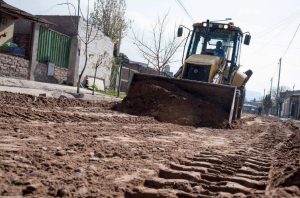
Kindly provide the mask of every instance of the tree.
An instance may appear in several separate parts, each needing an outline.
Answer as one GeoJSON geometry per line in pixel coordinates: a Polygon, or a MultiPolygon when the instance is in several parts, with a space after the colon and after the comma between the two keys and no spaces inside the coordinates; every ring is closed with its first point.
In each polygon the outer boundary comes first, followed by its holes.
{"type": "Polygon", "coordinates": [[[112,90],[116,90],[118,76],[120,75],[120,63],[122,63],[124,65],[129,64],[130,61],[127,55],[123,53],[120,53],[118,58],[114,58],[112,61],[112,66],[110,78],[110,87],[112,90]]]}
{"type": "Polygon", "coordinates": [[[106,66],[110,63],[108,62],[111,62],[111,59],[108,52],[106,51],[103,52],[105,53],[98,55],[96,63],[94,65],[95,70],[94,77],[93,87],[93,91],[92,95],[94,95],[95,90],[96,86],[95,84],[96,80],[96,76],[98,68],[101,66],[106,66]]]}
{"type": "Polygon", "coordinates": [[[275,99],[276,106],[277,106],[276,110],[276,114],[280,117],[281,115],[282,105],[287,96],[289,88],[285,86],[280,86],[278,90],[278,96],[277,93],[277,88],[276,88],[272,90],[272,94],[275,99]]]}
{"type": "MultiPolygon", "coordinates": [[[[84,51],[85,57],[84,66],[81,72],[80,72],[77,84],[77,94],[81,93],[80,92],[80,90],[81,80],[87,66],[88,59],[89,57],[88,50],[89,44],[93,42],[96,39],[102,39],[102,36],[99,35],[99,30],[100,29],[96,28],[96,22],[93,17],[90,13],[89,8],[89,0],[88,0],[88,4],[87,13],[86,19],[84,19],[85,23],[85,26],[84,37],[80,37],[82,36],[78,33],[78,35],[79,39],[83,42],[85,49],[84,47],[84,51]],[[93,31],[97,30],[96,31],[96,32],[93,31]]],[[[96,10],[92,11],[95,12],[95,11],[96,10]]],[[[79,27],[78,30],[79,32],[79,27]]]]}
{"type": "Polygon", "coordinates": [[[127,25],[125,17],[126,8],[126,4],[125,0],[96,0],[94,6],[94,11],[92,14],[93,17],[96,22],[97,27],[101,30],[103,34],[111,38],[115,43],[119,43],[121,39],[119,35],[125,35],[127,29],[127,25]]]}
{"type": "Polygon", "coordinates": [[[183,42],[185,40],[179,41],[177,37],[175,29],[172,35],[167,35],[166,26],[167,28],[167,20],[168,14],[165,14],[162,18],[158,17],[157,21],[153,27],[150,33],[152,38],[148,39],[148,43],[144,38],[144,36],[140,37],[133,31],[134,44],[137,48],[143,58],[159,72],[159,75],[165,69],[166,65],[170,64],[170,63],[174,62],[173,58],[176,52],[183,42]]]}
{"type": "Polygon", "coordinates": [[[271,96],[269,93],[268,96],[267,94],[263,100],[263,104],[264,108],[265,109],[267,114],[269,114],[270,109],[273,107],[273,103],[271,97],[271,96]]]}

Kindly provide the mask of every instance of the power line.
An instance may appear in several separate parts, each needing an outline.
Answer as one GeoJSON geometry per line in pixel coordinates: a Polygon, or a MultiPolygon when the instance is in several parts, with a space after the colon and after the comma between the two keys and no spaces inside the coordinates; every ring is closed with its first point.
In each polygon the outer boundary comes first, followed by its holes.
{"type": "Polygon", "coordinates": [[[299,23],[297,28],[290,42],[289,43],[289,44],[282,57],[284,57],[288,51],[294,40],[300,27],[300,23],[299,23]]]}
{"type": "Polygon", "coordinates": [[[185,7],[181,1],[182,0],[175,0],[181,7],[193,23],[194,21],[194,20],[190,13],[188,11],[185,7]]]}
{"type": "Polygon", "coordinates": [[[256,38],[260,38],[265,36],[270,33],[276,30],[282,26],[284,26],[292,22],[297,19],[300,15],[299,16],[300,12],[299,14],[300,9],[298,10],[287,17],[283,19],[277,23],[269,26],[267,27],[263,30],[255,34],[256,38]]]}
{"type": "Polygon", "coordinates": [[[42,14],[46,14],[57,6],[57,4],[53,5],[49,7],[45,10],[38,12],[37,15],[42,14]]]}

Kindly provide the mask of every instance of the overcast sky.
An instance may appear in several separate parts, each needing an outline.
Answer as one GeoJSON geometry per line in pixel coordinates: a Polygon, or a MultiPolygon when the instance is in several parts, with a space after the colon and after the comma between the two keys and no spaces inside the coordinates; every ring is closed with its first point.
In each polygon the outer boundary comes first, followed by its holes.
{"type": "MultiPolygon", "coordinates": [[[[253,37],[250,46],[243,46],[242,51],[241,62],[243,71],[250,69],[254,70],[254,74],[247,86],[248,90],[254,90],[263,93],[264,89],[270,90],[270,78],[274,78],[273,87],[277,86],[278,72],[278,60],[284,53],[300,21],[300,0],[211,0],[207,1],[197,0],[181,0],[191,16],[193,20],[188,16],[175,0],[127,0],[127,17],[134,21],[133,26],[138,32],[147,34],[151,25],[156,21],[157,17],[169,11],[169,23],[170,27],[181,24],[191,27],[194,22],[201,22],[207,19],[216,20],[227,18],[232,18],[234,23],[241,28],[244,32],[249,31],[253,37]]],[[[281,84],[292,88],[295,83],[295,89],[300,89],[300,29],[286,55],[283,58],[281,84]]],[[[68,15],[69,13],[66,6],[55,6],[56,4],[66,2],[66,0],[6,0],[6,2],[25,10],[33,14],[58,15],[68,15]]],[[[130,30],[123,42],[121,51],[128,55],[131,60],[139,61],[143,61],[132,44],[130,30]]],[[[180,62],[172,64],[172,71],[176,71],[180,67],[180,62]]],[[[87,0],[80,0],[83,12],[87,4],[87,0]]],[[[76,5],[78,0],[68,0],[76,5]]],[[[178,59],[182,58],[179,53],[178,59]]]]}

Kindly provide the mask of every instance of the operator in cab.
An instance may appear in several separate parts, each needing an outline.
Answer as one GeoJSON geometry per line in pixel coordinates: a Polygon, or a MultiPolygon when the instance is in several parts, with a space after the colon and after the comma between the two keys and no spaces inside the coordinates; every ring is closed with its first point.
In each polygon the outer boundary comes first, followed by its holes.
{"type": "Polygon", "coordinates": [[[223,49],[222,50],[223,45],[221,41],[218,41],[216,44],[216,49],[214,51],[214,55],[220,57],[222,59],[226,58],[225,57],[225,53],[223,49]]]}

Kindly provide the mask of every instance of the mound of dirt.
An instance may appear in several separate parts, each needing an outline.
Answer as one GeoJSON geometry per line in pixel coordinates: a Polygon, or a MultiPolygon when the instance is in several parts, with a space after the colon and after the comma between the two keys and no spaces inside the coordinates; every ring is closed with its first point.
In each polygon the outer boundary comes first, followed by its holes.
{"type": "Polygon", "coordinates": [[[227,112],[220,105],[211,103],[193,95],[181,89],[170,83],[166,82],[162,83],[162,82],[148,80],[132,85],[126,98],[122,102],[113,107],[113,109],[133,115],[144,116],[151,116],[158,120],[158,121],[167,122],[184,125],[201,126],[217,128],[225,127],[229,116],[227,112]]]}
{"type": "Polygon", "coordinates": [[[67,98],[63,96],[57,99],[55,98],[51,98],[43,96],[36,97],[36,96],[25,94],[18,94],[7,92],[0,92],[0,103],[3,104],[7,105],[11,105],[13,106],[22,104],[22,106],[27,107],[35,106],[36,107],[90,107],[92,106],[103,107],[108,104],[104,102],[83,101],[85,100],[72,99],[68,98],[67,98]]]}

